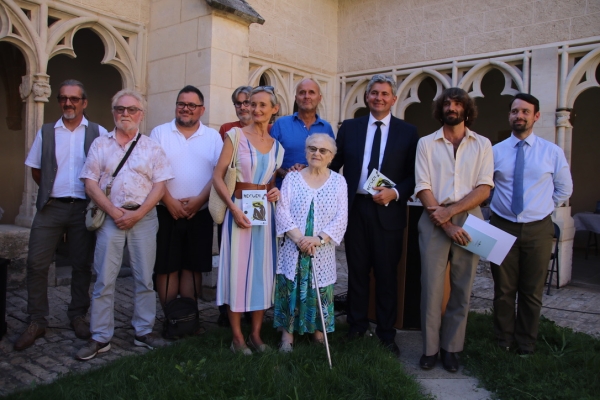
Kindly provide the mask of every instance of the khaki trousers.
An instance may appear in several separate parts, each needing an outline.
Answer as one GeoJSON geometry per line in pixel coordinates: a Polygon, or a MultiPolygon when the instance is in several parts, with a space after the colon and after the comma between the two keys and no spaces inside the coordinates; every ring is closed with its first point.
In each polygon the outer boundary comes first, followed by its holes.
{"type": "MultiPolygon", "coordinates": [[[[432,223],[425,209],[418,223],[421,260],[421,324],[423,340],[423,354],[429,356],[436,354],[442,348],[449,352],[459,352],[463,350],[464,340],[471,292],[479,257],[457,245],[447,236],[443,229],[437,227],[432,223]],[[444,316],[442,318],[442,306],[446,271],[448,260],[451,264],[450,277],[451,292],[444,316]]],[[[480,208],[476,208],[453,216],[450,222],[461,227],[469,214],[483,219],[480,208]]]]}

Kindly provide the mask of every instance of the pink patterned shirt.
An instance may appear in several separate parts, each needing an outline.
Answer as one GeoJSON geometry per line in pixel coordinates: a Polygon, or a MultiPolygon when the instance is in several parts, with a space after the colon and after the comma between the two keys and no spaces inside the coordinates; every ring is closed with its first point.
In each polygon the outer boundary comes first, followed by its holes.
{"type": "MultiPolygon", "coordinates": [[[[168,180],[174,178],[170,165],[161,146],[153,140],[142,134],[139,141],[122,168],[113,181],[111,190],[110,199],[113,204],[118,207],[125,205],[141,205],[151,190],[154,183],[168,180]]],[[[114,130],[106,136],[99,137],[92,143],[84,166],[79,179],[91,179],[99,182],[100,189],[104,190],[112,178],[113,173],[126,153],[135,138],[122,147],[117,143],[114,130]]]]}

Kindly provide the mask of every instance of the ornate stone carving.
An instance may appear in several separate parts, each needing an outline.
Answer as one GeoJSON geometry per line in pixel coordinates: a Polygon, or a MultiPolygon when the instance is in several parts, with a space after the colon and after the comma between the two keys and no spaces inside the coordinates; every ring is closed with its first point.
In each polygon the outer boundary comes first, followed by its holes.
{"type": "Polygon", "coordinates": [[[30,94],[32,90],[32,77],[28,75],[24,75],[26,76],[22,76],[22,82],[19,86],[19,90],[20,96],[23,101],[25,101],[30,94]]]}
{"type": "Polygon", "coordinates": [[[35,80],[33,83],[32,91],[34,95],[34,100],[38,102],[49,102],[48,97],[49,98],[51,94],[51,90],[50,86],[47,81],[41,80],[35,80]]]}
{"type": "Polygon", "coordinates": [[[570,122],[570,111],[564,110],[562,111],[557,111],[556,114],[556,127],[572,128],[572,126],[570,122]]]}

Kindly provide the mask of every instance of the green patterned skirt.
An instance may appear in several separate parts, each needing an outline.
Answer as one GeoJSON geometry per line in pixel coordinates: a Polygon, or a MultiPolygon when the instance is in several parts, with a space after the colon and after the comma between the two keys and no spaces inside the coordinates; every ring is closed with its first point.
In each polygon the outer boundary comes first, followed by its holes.
{"type": "MultiPolygon", "coordinates": [[[[313,285],[311,258],[300,253],[296,269],[296,273],[293,281],[289,280],[282,274],[277,274],[275,284],[274,313],[274,328],[282,327],[290,333],[296,332],[300,334],[313,333],[317,330],[324,332],[318,308],[317,293],[313,285]]],[[[334,297],[333,284],[320,288],[319,289],[326,328],[326,332],[333,332],[335,327],[334,308],[334,297]]],[[[306,227],[305,236],[313,236],[313,204],[311,204],[306,227]]]]}

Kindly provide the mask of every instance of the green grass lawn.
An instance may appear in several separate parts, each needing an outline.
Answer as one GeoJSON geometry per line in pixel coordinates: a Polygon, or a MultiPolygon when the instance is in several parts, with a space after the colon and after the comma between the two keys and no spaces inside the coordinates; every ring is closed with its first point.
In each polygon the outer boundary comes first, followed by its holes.
{"type": "MultiPolygon", "coordinates": [[[[346,345],[342,343],[341,338],[345,332],[335,332],[330,339],[334,369],[329,369],[325,348],[312,344],[303,338],[297,344],[292,354],[281,354],[275,351],[265,354],[255,354],[250,357],[234,354],[229,349],[231,335],[229,329],[211,329],[201,337],[186,339],[166,348],[155,350],[141,356],[127,356],[97,370],[82,374],[70,374],[48,385],[41,385],[30,390],[10,395],[8,399],[145,399],[216,399],[227,398],[250,399],[425,399],[418,384],[404,373],[402,366],[390,353],[380,347],[377,340],[359,340],[346,345]]],[[[279,336],[267,323],[263,330],[265,342],[276,344],[279,336]]]]}
{"type": "Polygon", "coordinates": [[[582,333],[575,333],[571,329],[559,327],[551,321],[542,317],[535,355],[527,356],[519,356],[515,349],[508,352],[499,348],[494,340],[491,315],[470,313],[468,323],[465,347],[461,360],[473,376],[477,377],[485,388],[496,393],[501,400],[522,399],[600,399],[600,340],[582,333]]]}

